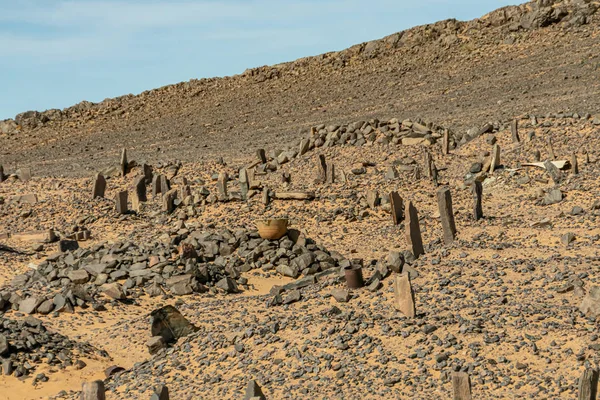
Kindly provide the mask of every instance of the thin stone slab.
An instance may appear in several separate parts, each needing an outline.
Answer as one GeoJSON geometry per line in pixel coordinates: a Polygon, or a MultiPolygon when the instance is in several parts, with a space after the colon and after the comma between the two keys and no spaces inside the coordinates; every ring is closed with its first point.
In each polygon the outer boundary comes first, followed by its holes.
{"type": "Polygon", "coordinates": [[[490,168],[489,172],[492,173],[494,172],[496,168],[500,165],[500,146],[496,143],[493,147],[492,151],[490,164],[490,168]]]}
{"type": "Polygon", "coordinates": [[[91,382],[84,382],[82,386],[82,390],[80,400],[106,400],[105,393],[105,387],[103,381],[98,380],[91,382]]]}
{"type": "Polygon", "coordinates": [[[424,167],[427,179],[428,178],[433,178],[431,164],[432,166],[432,158],[431,154],[427,151],[425,149],[424,154],[424,167]]]}
{"type": "Polygon", "coordinates": [[[299,146],[299,154],[300,156],[305,154],[307,153],[309,149],[310,141],[307,139],[302,139],[299,146]]]}
{"type": "Polygon", "coordinates": [[[447,245],[453,243],[456,233],[456,229],[452,205],[451,193],[449,187],[442,187],[437,192],[438,207],[443,230],[443,234],[444,242],[447,245]]]}
{"type": "Polygon", "coordinates": [[[30,180],[32,176],[31,169],[29,168],[22,168],[16,171],[17,178],[18,177],[22,182],[26,182],[30,180]]]}
{"type": "Polygon", "coordinates": [[[223,199],[227,199],[228,197],[228,190],[227,185],[228,179],[228,175],[226,172],[222,172],[218,174],[217,187],[219,196],[223,199]]]}
{"type": "Polygon", "coordinates": [[[449,149],[450,144],[449,135],[449,131],[448,129],[444,129],[443,133],[442,142],[442,154],[444,155],[448,155],[450,151],[450,147],[449,149]]]}
{"type": "Polygon", "coordinates": [[[173,212],[176,208],[175,201],[177,198],[177,189],[172,189],[168,191],[163,195],[162,204],[162,208],[164,212],[169,213],[173,212]]]}
{"type": "Polygon", "coordinates": [[[261,148],[257,150],[257,157],[261,164],[265,164],[267,163],[267,159],[265,150],[261,148]]]}
{"type": "Polygon", "coordinates": [[[482,203],[482,193],[483,189],[482,184],[480,181],[475,180],[471,185],[471,190],[473,197],[473,217],[476,221],[483,218],[482,203]]]}
{"type": "Polygon", "coordinates": [[[453,372],[452,375],[453,397],[454,400],[472,400],[470,379],[468,374],[465,372],[453,372]]]}
{"type": "Polygon", "coordinates": [[[398,192],[394,192],[389,193],[389,197],[391,208],[391,212],[394,225],[399,225],[403,218],[403,201],[398,192]]]}
{"type": "Polygon", "coordinates": [[[366,198],[367,203],[369,207],[369,208],[374,209],[379,205],[380,201],[379,195],[377,191],[375,191],[369,190],[371,191],[367,191],[366,198]]]}
{"type": "Polygon", "coordinates": [[[97,197],[104,198],[105,194],[106,186],[106,180],[102,174],[99,173],[95,175],[93,184],[92,193],[92,199],[97,198],[97,197]]]}
{"type": "Polygon", "coordinates": [[[164,385],[160,385],[155,389],[155,393],[153,393],[150,399],[151,400],[169,400],[169,393],[168,388],[164,385]]]}
{"type": "Polygon", "coordinates": [[[268,206],[270,202],[269,189],[266,187],[263,188],[262,197],[262,201],[265,206],[268,206]]]}
{"type": "Polygon", "coordinates": [[[127,213],[128,209],[128,192],[126,191],[120,191],[116,193],[115,198],[115,206],[116,212],[120,214],[124,214],[127,213]]]}
{"type": "Polygon", "coordinates": [[[164,175],[160,175],[160,181],[159,179],[160,185],[160,193],[164,194],[168,192],[171,188],[171,185],[169,179],[164,175]]]}
{"type": "Polygon", "coordinates": [[[327,178],[327,164],[325,158],[326,157],[322,154],[319,155],[318,166],[318,175],[319,181],[324,182],[326,182],[327,178]]]}
{"type": "Polygon", "coordinates": [[[126,176],[126,175],[128,171],[128,165],[127,150],[124,148],[123,147],[121,154],[121,158],[120,163],[121,173],[123,177],[126,176]]]}
{"type": "Polygon", "coordinates": [[[4,168],[1,164],[0,166],[0,182],[3,182],[5,179],[4,168]]]}
{"type": "Polygon", "coordinates": [[[331,184],[335,183],[335,166],[333,163],[329,163],[327,164],[326,173],[326,183],[331,184]]]}
{"type": "Polygon", "coordinates": [[[153,177],[153,173],[152,166],[148,164],[144,163],[141,165],[141,169],[143,176],[144,174],[145,182],[146,184],[150,184],[152,181],[153,177]]]}
{"type": "Polygon", "coordinates": [[[555,184],[559,184],[562,180],[562,174],[558,168],[549,160],[544,161],[544,166],[546,170],[552,179],[555,184]]]}
{"type": "Polygon", "coordinates": [[[571,159],[571,173],[575,175],[579,173],[577,156],[575,155],[577,154],[573,153],[571,159]]]}
{"type": "Polygon", "coordinates": [[[548,145],[548,149],[549,155],[550,160],[555,160],[556,158],[553,147],[553,145],[551,137],[548,137],[547,141],[548,145]]]}
{"type": "Polygon", "coordinates": [[[516,119],[512,121],[510,126],[511,132],[511,136],[513,143],[519,143],[520,141],[520,139],[518,131],[518,119],[517,121],[516,119]]]}
{"type": "Polygon", "coordinates": [[[414,293],[411,285],[409,273],[395,273],[394,288],[394,307],[406,316],[410,318],[414,318],[416,314],[416,308],[414,298],[414,293]]]}
{"type": "Polygon", "coordinates": [[[257,382],[254,380],[250,380],[246,388],[245,394],[243,400],[252,400],[257,399],[262,400],[266,400],[266,398],[257,382]]]}
{"type": "Polygon", "coordinates": [[[405,217],[407,221],[405,225],[406,233],[406,238],[412,252],[415,258],[418,258],[420,255],[425,254],[422,242],[422,238],[419,224],[418,213],[416,209],[410,201],[405,205],[405,217]]]}
{"type": "Polygon", "coordinates": [[[138,176],[134,181],[134,191],[137,196],[139,201],[141,202],[145,202],[149,199],[147,199],[146,180],[146,176],[138,176]]]}
{"type": "Polygon", "coordinates": [[[152,179],[152,193],[153,197],[155,197],[161,192],[160,181],[160,175],[156,174],[158,175],[154,175],[152,179]]]}
{"type": "Polygon", "coordinates": [[[249,179],[248,172],[246,168],[241,168],[239,172],[239,177],[240,191],[243,199],[246,199],[249,189],[250,185],[249,184],[249,179]]]}
{"type": "Polygon", "coordinates": [[[597,396],[597,390],[598,384],[599,374],[598,370],[594,369],[586,368],[582,374],[579,380],[578,391],[578,400],[596,400],[597,396]]]}

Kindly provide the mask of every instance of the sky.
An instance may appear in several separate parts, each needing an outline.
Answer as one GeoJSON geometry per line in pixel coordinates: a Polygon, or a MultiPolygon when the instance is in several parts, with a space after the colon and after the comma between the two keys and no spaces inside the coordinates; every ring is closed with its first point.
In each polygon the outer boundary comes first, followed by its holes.
{"type": "Polygon", "coordinates": [[[479,17],[492,10],[516,2],[503,0],[275,0],[123,0],[0,0],[0,120],[13,117],[22,111],[69,107],[83,100],[98,102],[110,97],[140,92],[169,84],[201,78],[238,74],[249,68],[289,61],[299,58],[339,50],[416,26],[449,18],[468,20],[479,17]]]}

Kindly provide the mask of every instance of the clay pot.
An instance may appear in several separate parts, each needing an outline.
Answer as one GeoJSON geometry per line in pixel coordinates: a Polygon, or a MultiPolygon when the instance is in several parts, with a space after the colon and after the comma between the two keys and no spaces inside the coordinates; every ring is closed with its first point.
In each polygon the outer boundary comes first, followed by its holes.
{"type": "Polygon", "coordinates": [[[288,220],[286,219],[266,219],[268,220],[257,221],[256,226],[257,224],[258,231],[261,238],[271,240],[277,240],[284,236],[287,232],[288,220]]]}

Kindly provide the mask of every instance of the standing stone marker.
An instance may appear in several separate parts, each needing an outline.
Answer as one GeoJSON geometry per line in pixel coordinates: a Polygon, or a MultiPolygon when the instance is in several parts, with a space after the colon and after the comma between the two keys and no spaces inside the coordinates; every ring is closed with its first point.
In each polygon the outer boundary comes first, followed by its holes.
{"type": "Polygon", "coordinates": [[[427,178],[431,178],[433,177],[431,165],[432,163],[432,157],[430,153],[426,150],[424,152],[424,166],[427,178]]]}
{"type": "Polygon", "coordinates": [[[228,198],[228,188],[227,190],[228,175],[226,172],[222,172],[218,174],[217,186],[219,197],[221,197],[223,201],[224,200],[228,198]]]}
{"type": "Polygon", "coordinates": [[[586,368],[580,378],[579,383],[579,387],[578,400],[596,400],[597,396],[597,388],[598,384],[599,374],[598,370],[586,368]]]}
{"type": "Polygon", "coordinates": [[[30,180],[32,175],[31,170],[30,168],[21,168],[16,171],[16,173],[18,177],[22,182],[26,182],[30,180]]]}
{"type": "Polygon", "coordinates": [[[391,207],[391,211],[394,225],[399,225],[402,220],[403,204],[402,199],[397,192],[391,192],[389,196],[390,203],[391,207]]]}
{"type": "Polygon", "coordinates": [[[512,121],[510,127],[511,131],[511,135],[513,143],[518,143],[520,142],[520,138],[518,132],[518,122],[516,119],[512,121]]]}
{"type": "Polygon", "coordinates": [[[409,273],[405,272],[399,274],[395,274],[394,289],[394,304],[395,308],[409,318],[414,318],[416,314],[416,308],[414,298],[414,293],[412,289],[409,273]]]}
{"type": "Polygon", "coordinates": [[[562,178],[562,174],[560,170],[549,160],[544,161],[544,166],[546,170],[551,177],[555,184],[559,184],[561,182],[562,178]]]}
{"type": "Polygon", "coordinates": [[[548,141],[547,139],[548,145],[549,157],[551,160],[555,160],[555,155],[554,151],[551,137],[548,137],[548,141]]]}
{"type": "Polygon", "coordinates": [[[449,131],[448,129],[444,129],[443,133],[442,142],[442,154],[444,155],[448,155],[449,153],[449,144],[450,146],[449,139],[449,131]]]}
{"type": "Polygon", "coordinates": [[[493,173],[496,168],[500,165],[500,148],[498,144],[495,144],[493,147],[491,157],[490,169],[489,173],[493,173]]]}
{"type": "Polygon", "coordinates": [[[160,175],[160,181],[159,179],[160,185],[160,192],[163,194],[167,193],[171,188],[171,185],[169,179],[164,175],[160,175]]]}
{"type": "Polygon", "coordinates": [[[431,173],[431,177],[433,182],[436,187],[439,185],[438,176],[439,178],[438,171],[438,170],[434,162],[432,161],[431,160],[430,169],[431,173]]]}
{"type": "Polygon", "coordinates": [[[5,178],[4,171],[4,169],[2,165],[0,165],[0,182],[3,182],[5,178]]]}
{"type": "Polygon", "coordinates": [[[452,372],[453,397],[454,400],[472,400],[471,389],[471,385],[469,375],[465,372],[452,372]]]}
{"type": "Polygon", "coordinates": [[[103,175],[99,174],[95,174],[92,192],[92,199],[95,199],[97,197],[104,198],[105,194],[106,184],[106,180],[103,175]]]}
{"type": "Polygon", "coordinates": [[[121,172],[123,177],[127,174],[128,170],[128,165],[127,152],[125,148],[123,148],[121,154],[121,162],[120,160],[121,172]]]}
{"type": "Polygon", "coordinates": [[[242,199],[246,199],[247,198],[247,194],[249,190],[249,179],[248,172],[246,168],[241,168],[239,172],[239,178],[240,190],[242,198],[242,199]]]}
{"type": "Polygon", "coordinates": [[[155,393],[151,396],[150,400],[169,400],[169,393],[168,388],[164,385],[160,385],[155,389],[155,393]]]}
{"type": "Polygon", "coordinates": [[[141,169],[145,178],[146,185],[151,183],[153,179],[153,175],[152,168],[150,165],[144,163],[143,165],[142,163],[141,169]]]}
{"type": "Polygon", "coordinates": [[[456,229],[452,206],[452,202],[450,190],[448,187],[443,187],[438,190],[437,193],[438,206],[443,230],[444,243],[447,245],[451,244],[454,241],[456,233],[456,229]]]}
{"type": "Polygon", "coordinates": [[[473,217],[476,221],[483,218],[482,203],[482,183],[476,180],[471,184],[471,191],[473,195],[473,199],[474,203],[473,208],[473,217]]]}
{"type": "Polygon", "coordinates": [[[535,162],[539,162],[541,159],[541,152],[539,150],[535,150],[534,155],[534,160],[535,162]]]}
{"type": "Polygon", "coordinates": [[[374,209],[379,205],[380,201],[379,195],[377,191],[368,191],[366,195],[366,200],[369,207],[369,208],[374,209]]]}
{"type": "Polygon", "coordinates": [[[266,398],[257,382],[254,380],[250,380],[246,388],[245,395],[244,394],[243,400],[266,400],[266,398]]]}
{"type": "Polygon", "coordinates": [[[300,156],[305,154],[308,152],[310,144],[310,141],[307,139],[302,139],[299,146],[299,154],[300,156]]]}
{"type": "Polygon", "coordinates": [[[579,173],[578,167],[578,163],[576,153],[573,153],[571,159],[571,173],[575,175],[579,173]]]}
{"type": "Polygon", "coordinates": [[[267,162],[266,154],[264,149],[258,149],[257,152],[257,156],[261,164],[266,164],[267,162]]]}
{"type": "Polygon", "coordinates": [[[172,189],[168,191],[163,195],[163,202],[162,207],[165,212],[169,213],[173,212],[176,206],[175,205],[175,201],[177,198],[177,189],[172,189]]]}
{"type": "Polygon", "coordinates": [[[425,253],[423,247],[421,234],[417,210],[409,200],[405,207],[405,217],[407,221],[405,225],[406,233],[406,237],[412,252],[415,257],[416,258],[425,253]]]}
{"type": "Polygon", "coordinates": [[[105,393],[105,389],[103,381],[99,380],[91,382],[84,382],[82,386],[82,391],[81,395],[80,400],[106,400],[105,393]]]}
{"type": "Polygon", "coordinates": [[[128,210],[128,193],[125,189],[125,191],[118,191],[115,197],[115,204],[116,212],[120,214],[125,214],[128,210]]]}
{"type": "Polygon", "coordinates": [[[263,188],[262,197],[262,201],[265,206],[265,207],[269,205],[270,201],[269,190],[266,186],[263,188]]]}
{"type": "Polygon", "coordinates": [[[161,176],[157,174],[158,175],[154,175],[152,179],[152,193],[153,197],[155,197],[161,192],[160,181],[161,176]]]}
{"type": "Polygon", "coordinates": [[[145,176],[140,176],[135,179],[134,184],[134,188],[132,194],[132,208],[134,211],[139,212],[141,203],[147,201],[147,196],[145,182],[145,176]]]}
{"type": "Polygon", "coordinates": [[[321,182],[326,182],[327,178],[327,164],[325,158],[326,157],[322,154],[319,155],[318,168],[318,177],[321,182]]]}
{"type": "Polygon", "coordinates": [[[326,169],[326,183],[332,184],[335,183],[335,167],[333,163],[328,163],[326,169]]]}

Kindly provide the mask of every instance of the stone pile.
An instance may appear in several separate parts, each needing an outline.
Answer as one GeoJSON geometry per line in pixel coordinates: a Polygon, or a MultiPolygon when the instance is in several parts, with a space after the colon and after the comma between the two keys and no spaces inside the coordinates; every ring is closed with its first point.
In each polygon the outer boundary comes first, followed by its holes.
{"type": "MultiPolygon", "coordinates": [[[[29,315],[25,320],[16,320],[0,317],[0,360],[2,368],[0,372],[4,375],[12,375],[16,377],[20,377],[32,374],[38,365],[44,363],[54,367],[63,368],[73,366],[78,369],[85,368],[85,363],[77,358],[80,356],[107,357],[108,354],[86,343],[80,343],[73,341],[62,335],[47,330],[41,321],[29,315]]],[[[36,381],[46,381],[49,379],[44,374],[40,374],[36,377],[36,381]]]]}
{"type": "Polygon", "coordinates": [[[294,230],[290,230],[287,235],[278,240],[263,240],[256,231],[222,229],[210,231],[190,231],[182,228],[177,235],[168,237],[168,243],[162,242],[137,245],[129,242],[97,245],[87,249],[79,248],[51,255],[34,270],[14,278],[9,286],[0,291],[3,308],[12,308],[27,314],[61,312],[73,312],[75,307],[91,307],[98,312],[104,309],[100,293],[118,301],[145,293],[151,296],[172,295],[188,295],[193,293],[214,292],[234,293],[247,288],[247,279],[240,274],[257,268],[266,274],[274,273],[295,278],[350,265],[339,253],[331,252],[294,230]],[[22,295],[17,294],[16,289],[24,290],[22,295]]]}

